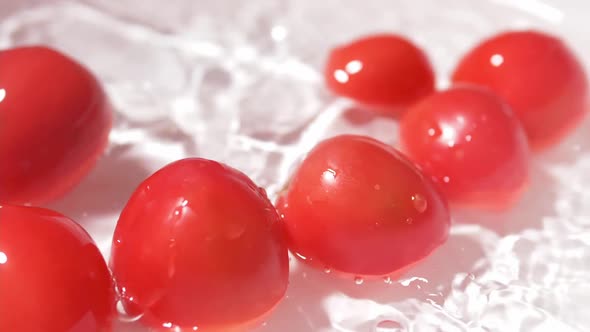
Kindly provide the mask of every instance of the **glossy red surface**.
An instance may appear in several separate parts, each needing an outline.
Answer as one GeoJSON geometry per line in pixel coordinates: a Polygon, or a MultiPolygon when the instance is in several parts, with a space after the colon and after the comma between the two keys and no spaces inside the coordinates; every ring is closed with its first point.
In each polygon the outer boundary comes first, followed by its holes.
{"type": "Polygon", "coordinates": [[[409,110],[400,123],[400,141],[403,152],[420,165],[425,173],[431,175],[440,185],[447,197],[452,202],[496,209],[507,207],[517,199],[528,181],[529,151],[526,135],[519,122],[506,102],[485,88],[473,86],[457,86],[445,91],[436,93],[426,98],[409,110]]]}
{"type": "Polygon", "coordinates": [[[428,178],[424,177],[414,165],[393,148],[370,138],[361,136],[346,135],[335,137],[321,142],[310,152],[293,176],[291,181],[279,200],[278,208],[284,219],[284,223],[292,251],[318,265],[343,273],[361,276],[384,276],[395,272],[425,257],[446,240],[449,230],[449,215],[446,202],[428,178]]]}
{"type": "Polygon", "coordinates": [[[70,58],[54,50],[43,47],[22,47],[0,51],[0,161],[0,202],[20,204],[25,203],[41,204],[62,195],[81,180],[92,167],[106,146],[111,125],[111,113],[101,86],[89,71],[70,58]]]}
{"type": "Polygon", "coordinates": [[[153,326],[177,326],[190,329],[195,326],[201,331],[224,330],[249,323],[269,311],[283,298],[288,282],[288,258],[286,242],[280,227],[280,218],[263,190],[259,188],[243,173],[214,161],[194,158],[181,160],[168,165],[144,181],[136,190],[122,212],[115,231],[111,260],[111,266],[126,307],[131,314],[143,314],[144,323],[153,326]]]}
{"type": "Polygon", "coordinates": [[[401,109],[409,106],[421,98],[431,93],[434,89],[434,74],[429,61],[424,53],[416,46],[408,40],[398,35],[381,34],[365,37],[334,49],[330,52],[325,70],[325,79],[329,88],[337,94],[347,97],[366,105],[372,106],[380,111],[397,114],[401,109]]]}
{"type": "Polygon", "coordinates": [[[539,150],[554,144],[579,122],[588,110],[588,86],[587,77],[583,67],[565,43],[558,38],[541,32],[531,31],[518,31],[499,34],[483,42],[468,53],[460,62],[453,75],[453,81],[479,84],[490,88],[509,103],[520,120],[528,136],[531,149],[539,150]]]}
{"type": "Polygon", "coordinates": [[[0,331],[36,332],[40,331],[57,332],[79,332],[110,331],[115,314],[115,291],[111,276],[103,257],[90,237],[78,224],[58,213],[46,209],[5,205],[0,205],[0,331]]]}

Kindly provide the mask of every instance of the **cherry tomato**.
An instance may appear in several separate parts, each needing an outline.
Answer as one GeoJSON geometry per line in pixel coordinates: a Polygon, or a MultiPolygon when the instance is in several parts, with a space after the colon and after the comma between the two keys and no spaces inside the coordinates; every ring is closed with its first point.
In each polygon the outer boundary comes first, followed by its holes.
{"type": "Polygon", "coordinates": [[[408,110],[400,124],[400,138],[402,149],[410,158],[420,165],[425,173],[431,175],[441,186],[448,199],[453,202],[475,205],[496,209],[506,207],[518,198],[528,179],[529,150],[526,136],[519,122],[506,102],[485,88],[473,86],[457,86],[446,91],[435,93],[408,110]]]}
{"type": "Polygon", "coordinates": [[[556,37],[536,31],[520,31],[503,33],[486,40],[471,51],[461,60],[453,75],[453,82],[473,83],[489,87],[508,102],[521,122],[528,137],[532,150],[539,150],[554,144],[576,125],[586,113],[588,98],[588,82],[583,67],[566,44],[556,37]]]}
{"type": "Polygon", "coordinates": [[[395,114],[401,109],[409,106],[430,93],[434,90],[434,74],[429,61],[424,53],[416,46],[401,36],[386,34],[370,36],[356,40],[349,44],[335,48],[330,52],[325,71],[325,77],[328,87],[337,94],[350,98],[360,103],[368,105],[378,110],[395,114]]]}
{"type": "Polygon", "coordinates": [[[312,263],[349,275],[362,276],[383,276],[391,274],[425,257],[446,240],[449,230],[449,215],[446,202],[429,179],[425,177],[412,163],[396,150],[378,141],[363,136],[343,135],[320,142],[308,155],[294,174],[291,181],[279,200],[278,205],[288,235],[291,250],[312,263]]]}
{"type": "Polygon", "coordinates": [[[98,82],[88,70],[68,57],[54,50],[44,47],[22,47],[0,51],[0,161],[0,201],[18,204],[25,203],[41,204],[62,195],[81,180],[90,170],[106,146],[111,125],[111,114],[103,90],[98,82]]]}
{"type": "Polygon", "coordinates": [[[280,218],[263,189],[259,188],[243,173],[214,161],[194,158],[181,160],[168,165],[144,181],[136,190],[122,212],[115,231],[111,260],[111,266],[126,308],[130,314],[142,314],[145,323],[154,326],[190,328],[197,327],[199,331],[226,329],[250,323],[271,310],[284,295],[288,282],[288,256],[286,242],[280,226],[280,218]]]}
{"type": "Polygon", "coordinates": [[[111,331],[112,320],[116,313],[115,306],[115,290],[110,272],[98,248],[88,234],[75,222],[56,212],[40,208],[0,205],[0,331],[35,332],[39,331],[58,332],[76,332],[111,331]]]}

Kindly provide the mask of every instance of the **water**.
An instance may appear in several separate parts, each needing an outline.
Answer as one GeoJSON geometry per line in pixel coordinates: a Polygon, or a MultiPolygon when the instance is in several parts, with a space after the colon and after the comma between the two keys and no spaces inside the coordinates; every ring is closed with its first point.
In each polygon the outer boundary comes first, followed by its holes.
{"type": "MultiPolygon", "coordinates": [[[[437,69],[439,87],[444,87],[457,58],[480,38],[500,29],[519,27],[539,27],[565,35],[579,54],[590,54],[590,37],[585,32],[590,3],[583,1],[434,0],[296,1],[282,0],[242,1],[168,0],[164,6],[160,0],[83,1],[25,0],[0,2],[0,47],[36,43],[48,44],[73,55],[96,72],[107,88],[117,112],[109,151],[88,178],[69,195],[51,206],[82,223],[108,258],[113,229],[121,208],[139,182],[164,164],[189,155],[218,159],[246,172],[274,198],[303,154],[319,140],[340,133],[369,134],[387,143],[396,144],[396,122],[357,110],[350,102],[330,96],[322,87],[321,72],[325,55],[332,46],[373,31],[392,31],[404,33],[426,49],[437,69]]],[[[518,206],[506,213],[482,214],[476,211],[453,211],[454,225],[447,243],[398,281],[393,279],[363,280],[361,288],[351,279],[341,279],[293,259],[290,287],[286,298],[258,331],[359,331],[590,331],[590,318],[584,309],[590,301],[590,175],[590,122],[586,123],[559,147],[534,159],[530,189],[518,206]]],[[[144,331],[135,321],[119,324],[116,331],[144,331]]],[[[418,212],[428,208],[417,195],[414,203],[418,212]]]]}

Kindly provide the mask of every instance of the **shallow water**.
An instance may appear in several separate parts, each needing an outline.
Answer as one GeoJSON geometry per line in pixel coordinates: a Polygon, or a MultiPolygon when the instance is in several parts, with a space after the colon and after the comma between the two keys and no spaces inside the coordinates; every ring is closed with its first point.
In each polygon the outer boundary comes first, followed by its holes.
{"type": "MultiPolygon", "coordinates": [[[[228,0],[119,0],[48,1],[28,0],[0,2],[0,48],[26,44],[48,44],[72,55],[91,68],[104,83],[118,112],[108,153],[85,181],[66,197],[50,206],[82,223],[94,237],[106,257],[118,213],[139,182],[164,164],[186,156],[199,156],[224,161],[248,174],[273,197],[285,182],[298,159],[319,140],[340,133],[366,133],[395,145],[397,127],[395,122],[364,113],[345,100],[335,98],[325,91],[321,78],[322,62],[331,46],[369,32],[390,31],[406,34],[427,50],[440,77],[439,86],[444,87],[457,58],[482,37],[503,29],[537,27],[563,35],[580,55],[590,54],[590,35],[585,32],[589,1],[489,0],[394,0],[339,1],[335,0],[268,0],[250,1],[228,0]]],[[[590,226],[590,183],[590,121],[586,121],[561,146],[534,158],[531,187],[519,204],[508,212],[489,214],[472,211],[455,211],[452,233],[446,244],[399,280],[367,281],[337,279],[323,271],[311,269],[292,259],[291,284],[286,298],[258,331],[352,331],[356,332],[429,331],[590,331],[590,319],[586,305],[590,303],[590,226]]],[[[143,331],[138,324],[120,322],[117,331],[143,331]]]]}

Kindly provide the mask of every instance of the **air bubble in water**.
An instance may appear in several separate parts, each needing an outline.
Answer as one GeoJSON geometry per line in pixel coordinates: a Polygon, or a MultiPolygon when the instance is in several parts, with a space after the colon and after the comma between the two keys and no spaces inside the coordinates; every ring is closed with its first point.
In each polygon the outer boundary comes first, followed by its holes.
{"type": "Polygon", "coordinates": [[[363,284],[364,280],[362,277],[355,277],[354,280],[355,284],[359,285],[363,284]]]}
{"type": "Polygon", "coordinates": [[[385,320],[378,322],[375,328],[375,332],[400,332],[404,331],[404,329],[402,325],[398,322],[391,320],[385,320]]]}

